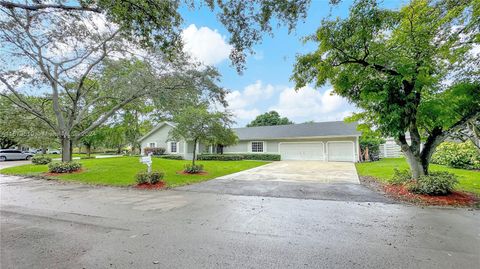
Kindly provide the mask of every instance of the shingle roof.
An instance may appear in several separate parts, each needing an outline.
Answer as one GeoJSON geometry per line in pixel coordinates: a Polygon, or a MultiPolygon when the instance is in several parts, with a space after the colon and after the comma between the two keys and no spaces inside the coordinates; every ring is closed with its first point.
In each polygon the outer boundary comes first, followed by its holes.
{"type": "Polygon", "coordinates": [[[307,123],[286,125],[268,126],[237,128],[233,128],[240,140],[265,139],[297,138],[331,136],[359,136],[361,133],[356,128],[358,123],[346,123],[342,121],[334,121],[330,122],[323,122],[307,123]]]}

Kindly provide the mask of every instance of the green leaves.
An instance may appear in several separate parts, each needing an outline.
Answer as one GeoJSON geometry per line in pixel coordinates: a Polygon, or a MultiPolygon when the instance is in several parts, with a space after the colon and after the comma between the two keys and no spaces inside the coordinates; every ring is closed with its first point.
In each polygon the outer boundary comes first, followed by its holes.
{"type": "Polygon", "coordinates": [[[275,111],[271,111],[260,115],[255,118],[251,123],[247,124],[247,127],[264,126],[282,125],[293,124],[288,118],[284,117],[280,117],[279,113],[275,111]]]}
{"type": "Polygon", "coordinates": [[[427,131],[436,126],[447,128],[474,109],[474,100],[478,100],[471,86],[469,91],[458,88],[445,91],[441,81],[455,79],[464,61],[469,60],[467,52],[472,45],[460,40],[458,32],[462,29],[465,40],[478,34],[478,20],[469,15],[472,10],[472,1],[463,1],[454,6],[448,1],[433,2],[425,0],[414,0],[397,11],[383,9],[373,0],[359,0],[351,7],[349,16],[344,19],[323,20],[313,40],[319,43],[316,51],[297,58],[292,79],[298,89],[310,83],[315,83],[318,88],[329,83],[333,85],[334,91],[365,111],[361,118],[380,130],[384,136],[393,136],[408,131],[412,122],[419,124],[420,129],[427,131]],[[446,98],[455,104],[449,108],[441,100],[446,98]],[[477,28],[471,27],[475,20],[477,28]]]}
{"type": "Polygon", "coordinates": [[[170,131],[169,136],[174,139],[179,140],[184,139],[188,141],[207,142],[218,142],[232,143],[231,140],[236,140],[236,138],[231,130],[228,128],[232,122],[230,119],[230,115],[222,112],[212,112],[208,111],[207,107],[203,105],[196,106],[190,106],[185,108],[174,115],[173,122],[177,125],[170,131]]]}

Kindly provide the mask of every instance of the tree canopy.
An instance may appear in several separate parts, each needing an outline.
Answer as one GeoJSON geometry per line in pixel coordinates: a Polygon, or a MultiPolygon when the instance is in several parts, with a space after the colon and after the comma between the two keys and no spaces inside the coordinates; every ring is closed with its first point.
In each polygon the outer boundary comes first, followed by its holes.
{"type": "Polygon", "coordinates": [[[473,46],[479,44],[480,8],[479,1],[441,1],[413,0],[398,10],[382,9],[375,0],[358,0],[351,6],[349,17],[323,20],[319,29],[308,40],[319,43],[316,51],[298,57],[292,78],[295,82],[297,90],[309,83],[314,83],[319,87],[329,83],[333,85],[335,93],[346,98],[364,111],[353,117],[380,131],[382,135],[394,137],[406,156],[414,177],[428,173],[428,164],[436,146],[455,130],[480,113],[479,55],[471,50],[473,46]],[[406,132],[410,133],[411,141],[406,141],[406,132]],[[422,140],[426,142],[422,151],[420,145],[422,140]]]}
{"type": "Polygon", "coordinates": [[[193,154],[193,165],[195,164],[196,154],[196,146],[198,142],[211,143],[221,141],[230,143],[232,138],[237,137],[229,127],[232,123],[229,114],[222,112],[210,112],[205,105],[199,105],[197,106],[190,106],[186,108],[174,115],[173,120],[176,124],[175,128],[172,128],[169,134],[170,137],[178,140],[183,139],[190,142],[193,142],[194,147],[193,154]]]}
{"type": "Polygon", "coordinates": [[[247,127],[263,126],[284,125],[293,124],[292,120],[291,122],[287,117],[281,117],[278,112],[274,111],[271,111],[257,116],[251,123],[247,124],[247,127]]]}
{"type": "Polygon", "coordinates": [[[67,13],[74,17],[80,14],[94,14],[103,15],[108,21],[117,24],[121,35],[131,40],[138,40],[145,47],[155,47],[170,56],[175,57],[182,52],[181,28],[183,21],[180,11],[183,8],[195,9],[204,6],[208,7],[211,11],[216,13],[219,20],[231,34],[229,41],[233,47],[230,57],[238,71],[243,71],[247,52],[253,53],[252,47],[260,42],[264,32],[272,33],[272,21],[286,25],[290,31],[294,29],[298,21],[305,18],[311,0],[256,0],[250,1],[238,0],[222,1],[208,0],[198,1],[186,0],[164,1],[135,0],[123,1],[99,0],[79,0],[73,1],[55,0],[51,1],[41,0],[29,0],[20,2],[16,1],[0,1],[0,6],[4,9],[14,11],[26,11],[32,13],[46,12],[51,13],[67,13]]]}

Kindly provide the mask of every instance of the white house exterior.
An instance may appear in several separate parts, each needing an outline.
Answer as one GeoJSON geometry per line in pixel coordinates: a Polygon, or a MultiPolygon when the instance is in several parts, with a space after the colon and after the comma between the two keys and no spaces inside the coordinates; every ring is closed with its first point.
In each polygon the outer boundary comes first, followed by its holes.
{"type": "MultiPolygon", "coordinates": [[[[359,137],[361,134],[356,129],[357,123],[346,123],[342,121],[337,121],[333,122],[325,122],[270,126],[237,128],[233,129],[239,138],[239,142],[234,145],[223,148],[224,154],[235,153],[245,153],[260,154],[264,153],[275,154],[280,154],[282,160],[311,160],[357,162],[359,159],[359,137]]],[[[181,155],[186,159],[191,159],[193,151],[193,143],[185,141],[170,141],[168,134],[171,128],[175,128],[175,123],[163,122],[140,139],[142,151],[147,147],[164,147],[167,154],[177,154],[181,155]]],[[[202,153],[213,153],[215,148],[207,145],[197,144],[197,152],[202,153]]]]}

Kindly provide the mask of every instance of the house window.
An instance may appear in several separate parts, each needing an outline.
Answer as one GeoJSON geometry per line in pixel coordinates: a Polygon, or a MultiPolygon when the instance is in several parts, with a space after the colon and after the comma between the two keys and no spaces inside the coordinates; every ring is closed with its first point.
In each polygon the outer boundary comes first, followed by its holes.
{"type": "Polygon", "coordinates": [[[152,148],[156,147],[156,143],[154,142],[150,143],[149,142],[149,147],[152,148]]]}
{"type": "Polygon", "coordinates": [[[177,153],[177,142],[170,142],[170,152],[173,153],[177,153]]]}
{"type": "Polygon", "coordinates": [[[260,141],[253,141],[255,142],[251,142],[251,151],[254,152],[264,152],[264,142],[260,141]]]}

